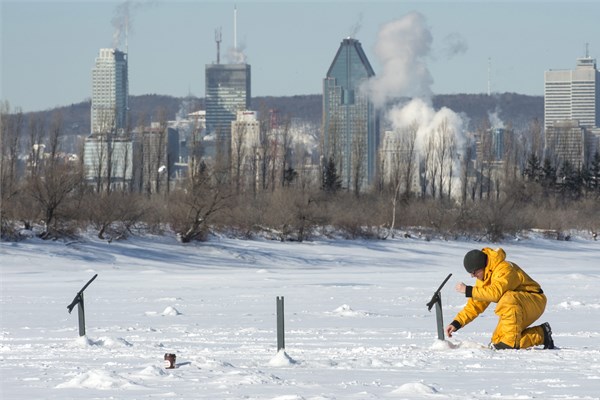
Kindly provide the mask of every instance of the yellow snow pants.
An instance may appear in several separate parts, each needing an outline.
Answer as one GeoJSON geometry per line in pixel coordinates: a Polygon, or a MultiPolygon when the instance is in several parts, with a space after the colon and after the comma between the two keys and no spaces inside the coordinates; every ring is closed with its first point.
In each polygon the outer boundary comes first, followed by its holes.
{"type": "Polygon", "coordinates": [[[498,302],[494,313],[500,318],[492,337],[492,343],[496,344],[501,342],[511,347],[522,349],[543,344],[544,342],[544,334],[542,326],[528,327],[541,316],[545,309],[547,301],[546,296],[542,293],[507,291],[498,302]]]}

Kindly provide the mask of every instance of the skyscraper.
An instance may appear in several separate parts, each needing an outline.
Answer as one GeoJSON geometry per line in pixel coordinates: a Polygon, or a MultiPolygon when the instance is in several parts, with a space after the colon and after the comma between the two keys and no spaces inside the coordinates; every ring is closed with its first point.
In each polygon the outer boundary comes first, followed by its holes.
{"type": "Polygon", "coordinates": [[[359,190],[364,189],[374,181],[376,169],[377,152],[379,145],[379,122],[374,105],[361,89],[361,85],[375,75],[358,39],[347,38],[342,41],[324,80],[323,87],[323,155],[326,161],[333,159],[344,188],[359,190]]]}
{"type": "Polygon", "coordinates": [[[206,126],[208,132],[216,135],[218,143],[226,146],[226,150],[229,150],[231,143],[231,123],[236,120],[237,112],[250,109],[251,91],[251,69],[249,64],[241,63],[239,64],[207,64],[205,70],[205,84],[206,126]]]}
{"type": "Polygon", "coordinates": [[[92,70],[91,126],[91,133],[94,134],[98,133],[102,134],[106,133],[121,134],[127,129],[128,91],[128,75],[127,54],[117,49],[108,48],[100,49],[99,55],[95,61],[95,65],[92,70]]]}
{"type": "Polygon", "coordinates": [[[119,187],[124,188],[130,187],[134,178],[135,168],[133,164],[134,150],[134,144],[127,134],[128,88],[128,77],[127,54],[116,49],[106,48],[100,50],[92,71],[91,124],[91,134],[86,138],[84,146],[84,164],[86,171],[86,181],[94,184],[98,192],[119,187]]]}
{"type": "Polygon", "coordinates": [[[548,129],[556,121],[577,120],[582,127],[590,128],[600,126],[600,73],[596,68],[596,60],[587,55],[577,60],[576,70],[550,70],[545,72],[544,111],[545,128],[548,129]]]}
{"type": "Polygon", "coordinates": [[[575,70],[551,70],[545,72],[544,120],[545,130],[545,156],[553,161],[556,167],[560,167],[567,160],[575,169],[586,165],[598,147],[600,119],[600,73],[596,67],[596,60],[587,55],[582,58],[578,58],[575,70]]]}

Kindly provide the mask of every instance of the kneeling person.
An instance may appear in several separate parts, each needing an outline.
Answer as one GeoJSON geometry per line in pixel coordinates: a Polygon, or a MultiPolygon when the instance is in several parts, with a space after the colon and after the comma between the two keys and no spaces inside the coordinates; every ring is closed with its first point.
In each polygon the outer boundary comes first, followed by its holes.
{"type": "Polygon", "coordinates": [[[539,284],[532,279],[516,264],[505,260],[506,255],[503,249],[485,248],[481,250],[471,250],[464,256],[464,267],[471,276],[477,278],[475,286],[468,286],[461,282],[456,285],[456,290],[464,294],[468,299],[467,303],[445,330],[448,337],[452,337],[452,333],[468,324],[486,310],[490,303],[497,303],[495,314],[500,318],[492,337],[491,347],[498,349],[522,349],[543,344],[545,349],[553,349],[554,345],[550,325],[546,323],[533,327],[528,326],[534,322],[543,314],[546,306],[547,300],[539,284]]]}

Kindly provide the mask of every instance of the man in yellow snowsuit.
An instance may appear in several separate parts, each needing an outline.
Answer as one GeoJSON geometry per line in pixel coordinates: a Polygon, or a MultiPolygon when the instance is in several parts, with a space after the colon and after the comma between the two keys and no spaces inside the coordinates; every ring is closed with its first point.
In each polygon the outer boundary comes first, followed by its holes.
{"type": "Polygon", "coordinates": [[[497,349],[522,349],[543,344],[545,349],[554,349],[551,327],[547,322],[534,327],[528,327],[541,316],[545,309],[547,300],[539,284],[532,279],[516,264],[505,260],[506,255],[503,249],[485,248],[481,250],[471,250],[464,256],[464,268],[477,280],[474,286],[468,286],[461,282],[456,285],[456,290],[464,294],[468,299],[467,303],[445,330],[448,337],[452,337],[452,333],[465,326],[486,310],[490,303],[497,303],[495,313],[500,318],[492,337],[491,347],[497,349]]]}

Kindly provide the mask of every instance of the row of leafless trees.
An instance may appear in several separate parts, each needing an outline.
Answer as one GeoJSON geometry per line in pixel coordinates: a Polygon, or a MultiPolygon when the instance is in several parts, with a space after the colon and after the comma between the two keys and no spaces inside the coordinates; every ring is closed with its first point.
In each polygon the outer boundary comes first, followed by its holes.
{"type": "MultiPolygon", "coordinates": [[[[531,178],[525,173],[528,157],[523,162],[517,153],[524,151],[518,146],[508,146],[515,159],[493,168],[491,162],[460,174],[448,171],[456,164],[447,162],[456,151],[445,141],[431,142],[432,149],[441,142],[444,151],[432,151],[429,157],[438,159],[422,169],[413,161],[414,140],[401,142],[403,157],[391,158],[396,167],[388,180],[381,179],[369,190],[342,189],[334,163],[325,162],[320,171],[320,178],[313,181],[300,179],[292,174],[280,184],[259,186],[249,190],[240,190],[236,180],[231,180],[231,169],[197,163],[189,177],[174,184],[169,191],[153,193],[124,190],[100,191],[85,182],[82,162],[67,160],[61,152],[61,121],[58,115],[49,128],[36,125],[35,120],[25,127],[20,113],[12,113],[3,105],[1,124],[1,155],[0,184],[1,196],[0,219],[3,239],[17,238],[20,229],[39,229],[39,235],[46,238],[75,235],[84,230],[93,230],[101,239],[114,240],[142,230],[174,232],[182,241],[204,240],[212,229],[243,237],[266,235],[281,240],[305,240],[317,235],[341,235],[348,238],[368,237],[387,238],[408,230],[426,235],[441,235],[449,238],[465,236],[495,241],[525,229],[538,228],[559,231],[575,228],[595,233],[600,227],[600,208],[597,190],[591,190],[578,197],[565,200],[559,191],[551,191],[543,181],[531,178]],[[448,176],[459,175],[460,196],[452,190],[448,176]],[[413,182],[425,190],[412,191],[413,182]],[[25,158],[21,156],[21,148],[29,150],[25,158]]],[[[284,170],[293,169],[287,161],[284,170]]]]}

